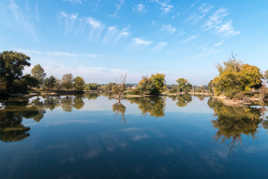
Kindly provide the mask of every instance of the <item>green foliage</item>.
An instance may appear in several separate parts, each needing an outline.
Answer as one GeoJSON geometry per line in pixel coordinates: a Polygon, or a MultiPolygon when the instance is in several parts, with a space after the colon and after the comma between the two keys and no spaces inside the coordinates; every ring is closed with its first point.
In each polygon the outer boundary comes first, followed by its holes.
{"type": "Polygon", "coordinates": [[[226,139],[232,139],[233,141],[242,139],[241,138],[242,133],[243,134],[250,135],[254,137],[257,131],[258,126],[261,122],[262,121],[261,114],[261,110],[262,109],[245,106],[237,107],[226,106],[223,104],[215,100],[211,99],[208,101],[208,105],[213,109],[214,109],[215,115],[217,116],[217,120],[213,120],[212,122],[215,128],[219,129],[218,130],[216,137],[218,139],[222,138],[223,142],[226,139]]]}
{"type": "Polygon", "coordinates": [[[47,89],[52,89],[56,87],[56,82],[57,84],[56,78],[54,76],[50,76],[50,77],[45,79],[44,82],[44,87],[47,89]]]}
{"type": "Polygon", "coordinates": [[[61,84],[63,88],[67,89],[71,89],[73,86],[73,75],[71,74],[66,74],[64,75],[63,75],[62,79],[62,83],[61,84]]]}
{"type": "Polygon", "coordinates": [[[73,85],[76,90],[81,91],[83,90],[85,86],[85,82],[82,77],[79,77],[79,76],[74,79],[74,84],[73,85]]]}
{"type": "Polygon", "coordinates": [[[125,120],[125,117],[126,107],[122,104],[118,102],[118,103],[113,104],[112,109],[114,113],[119,114],[122,116],[122,120],[125,120]]]}
{"type": "Polygon", "coordinates": [[[178,88],[178,92],[182,92],[189,93],[191,91],[192,87],[192,86],[187,80],[183,78],[179,78],[178,80],[177,78],[178,88]]]}
{"type": "Polygon", "coordinates": [[[165,104],[165,100],[161,97],[149,97],[151,98],[146,97],[144,98],[133,98],[127,99],[132,103],[136,103],[144,115],[148,113],[152,116],[155,117],[160,117],[164,116],[165,104]]]}
{"type": "Polygon", "coordinates": [[[262,85],[262,80],[263,76],[260,71],[258,67],[246,64],[242,64],[238,62],[235,60],[231,60],[229,61],[224,63],[224,66],[219,66],[218,68],[219,72],[219,76],[213,79],[213,80],[209,85],[210,87],[216,95],[224,95],[231,98],[236,97],[236,95],[242,94],[248,92],[250,92],[255,89],[259,89],[262,85]]]}
{"type": "Polygon", "coordinates": [[[41,84],[42,84],[44,79],[46,75],[45,71],[44,70],[39,63],[38,65],[36,65],[32,68],[31,72],[32,76],[36,78],[39,82],[41,84]]]}
{"type": "Polygon", "coordinates": [[[88,83],[90,84],[86,84],[84,89],[89,91],[92,90],[98,90],[99,86],[98,84],[94,83],[88,83]]]}
{"type": "Polygon", "coordinates": [[[177,101],[176,105],[179,107],[184,107],[188,105],[192,100],[192,96],[188,94],[183,94],[185,95],[181,95],[177,96],[177,101]]]}
{"type": "Polygon", "coordinates": [[[165,76],[164,74],[156,73],[158,74],[153,74],[150,78],[144,77],[142,79],[139,83],[137,88],[138,88],[141,94],[150,95],[157,95],[161,94],[161,93],[165,88],[166,83],[165,82],[165,76]]]}
{"type": "Polygon", "coordinates": [[[1,53],[0,54],[0,80],[3,85],[4,82],[7,91],[10,93],[15,92],[17,92],[19,89],[14,86],[21,86],[21,84],[17,85],[14,84],[17,82],[18,82],[23,79],[23,71],[26,66],[30,66],[29,60],[31,58],[21,53],[10,51],[5,51],[1,53]]]}
{"type": "Polygon", "coordinates": [[[75,96],[74,100],[73,101],[73,107],[78,110],[83,108],[85,103],[84,102],[82,96],[75,96]]]}

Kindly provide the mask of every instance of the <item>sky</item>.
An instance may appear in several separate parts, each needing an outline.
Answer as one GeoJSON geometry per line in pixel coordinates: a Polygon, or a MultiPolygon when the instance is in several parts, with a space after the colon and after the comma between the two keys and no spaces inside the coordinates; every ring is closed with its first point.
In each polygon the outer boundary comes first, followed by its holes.
{"type": "MultiPolygon", "coordinates": [[[[127,82],[132,83],[138,82],[142,76],[148,76],[154,73],[164,73],[168,84],[175,83],[177,78],[186,78],[195,85],[202,85],[206,84],[217,75],[217,64],[224,62],[234,53],[242,62],[258,66],[262,70],[268,70],[268,0],[262,0],[145,0],[0,0],[0,51],[11,50],[22,52],[30,56],[32,65],[41,64],[49,76],[53,75],[59,78],[64,74],[71,73],[75,76],[82,76],[87,82],[98,83],[117,82],[123,74],[127,74],[127,82]]],[[[27,73],[31,69],[26,69],[27,73]]]]}

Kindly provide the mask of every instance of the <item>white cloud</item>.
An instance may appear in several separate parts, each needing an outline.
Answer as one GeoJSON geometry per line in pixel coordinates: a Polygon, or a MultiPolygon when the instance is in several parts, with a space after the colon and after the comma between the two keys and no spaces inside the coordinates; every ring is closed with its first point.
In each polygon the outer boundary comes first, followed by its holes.
{"type": "Polygon", "coordinates": [[[226,22],[225,18],[228,16],[228,12],[226,9],[222,8],[221,8],[216,11],[215,11],[213,15],[209,17],[209,18],[204,25],[204,29],[207,31],[211,30],[215,31],[220,34],[222,34],[226,36],[232,36],[239,35],[240,33],[240,31],[235,30],[232,23],[232,20],[227,20],[226,22]]]}
{"type": "Polygon", "coordinates": [[[97,29],[102,27],[102,23],[99,21],[98,21],[91,17],[87,18],[86,22],[90,25],[91,25],[92,28],[97,29]]]}
{"type": "Polygon", "coordinates": [[[211,5],[203,3],[202,5],[201,3],[201,7],[200,5],[198,9],[200,11],[202,15],[205,15],[214,7],[211,5]]]}
{"type": "Polygon", "coordinates": [[[65,33],[67,33],[72,32],[75,26],[76,20],[78,19],[78,15],[77,13],[69,14],[63,11],[60,14],[60,18],[63,19],[65,28],[65,33]]]}
{"type": "Polygon", "coordinates": [[[80,17],[77,13],[73,13],[69,14],[65,12],[61,12],[60,15],[60,19],[63,20],[65,27],[65,32],[67,33],[80,34],[85,33],[82,35],[87,36],[88,33],[88,35],[90,40],[99,40],[105,43],[110,42],[115,44],[116,43],[122,39],[127,38],[130,34],[129,30],[128,32],[128,26],[127,28],[123,28],[121,29],[115,26],[107,26],[100,21],[92,17],[80,17]]]}
{"type": "MultiPolygon", "coordinates": [[[[132,83],[137,82],[141,79],[142,75],[142,74],[135,72],[131,72],[125,69],[107,67],[103,66],[91,66],[89,67],[85,65],[76,65],[75,68],[72,66],[70,66],[55,60],[52,56],[50,59],[46,58],[46,62],[41,62],[45,60],[40,59],[38,60],[38,64],[39,64],[43,67],[46,72],[48,76],[52,75],[59,79],[61,79],[64,74],[71,73],[75,76],[79,76],[83,77],[86,82],[91,83],[100,83],[117,82],[120,78],[122,74],[127,74],[127,82],[128,82],[132,83]]],[[[33,60],[33,63],[31,67],[25,69],[24,73],[30,73],[32,68],[36,63],[35,64],[33,60]]]]}
{"type": "Polygon", "coordinates": [[[216,42],[217,43],[213,44],[213,47],[219,47],[223,45],[224,44],[224,40],[220,40],[222,41],[216,42]]]}
{"type": "Polygon", "coordinates": [[[63,0],[63,1],[76,4],[82,4],[83,0],[63,0]]]}
{"type": "Polygon", "coordinates": [[[171,33],[171,34],[176,32],[176,28],[174,27],[170,24],[166,25],[162,25],[161,30],[163,31],[167,31],[167,32],[171,33]]]}
{"type": "Polygon", "coordinates": [[[133,39],[135,44],[137,45],[148,46],[152,44],[152,41],[147,41],[140,38],[135,38],[133,39]]]}
{"type": "Polygon", "coordinates": [[[192,35],[182,41],[183,43],[187,43],[192,41],[198,37],[196,35],[192,35]]]}
{"type": "Polygon", "coordinates": [[[123,5],[125,1],[126,0],[118,0],[118,3],[116,4],[116,8],[113,14],[111,15],[116,16],[117,16],[118,13],[123,5]]]}
{"type": "Polygon", "coordinates": [[[187,21],[192,22],[190,23],[195,24],[201,21],[210,11],[210,10],[214,7],[208,4],[201,4],[198,8],[198,12],[196,12],[189,16],[186,20],[187,21]]]}
{"type": "Polygon", "coordinates": [[[218,10],[214,12],[214,14],[210,16],[206,23],[205,22],[204,27],[206,30],[210,30],[218,27],[218,25],[220,25],[223,21],[226,16],[228,16],[228,13],[226,9],[222,8],[218,9],[218,10]]]}
{"type": "Polygon", "coordinates": [[[139,12],[143,12],[145,9],[145,5],[140,3],[141,4],[137,4],[136,8],[134,9],[139,12]]]}
{"type": "Polygon", "coordinates": [[[142,4],[138,4],[137,6],[137,10],[140,12],[142,12],[145,8],[146,7],[142,4]]]}
{"type": "Polygon", "coordinates": [[[17,49],[15,50],[26,54],[30,56],[34,55],[38,55],[50,57],[80,57],[95,58],[100,55],[94,54],[89,54],[79,53],[75,53],[63,51],[42,51],[27,49],[17,49]]]}
{"type": "Polygon", "coordinates": [[[158,42],[154,48],[152,49],[156,51],[161,50],[167,46],[169,44],[166,42],[158,42]]]}
{"type": "Polygon", "coordinates": [[[228,36],[232,36],[239,35],[240,33],[240,31],[238,31],[234,30],[234,28],[232,24],[232,21],[231,20],[227,22],[223,24],[222,24],[218,27],[217,28],[217,32],[222,33],[228,36]]]}
{"type": "Polygon", "coordinates": [[[158,0],[150,0],[153,2],[158,4],[159,6],[160,4],[160,8],[163,14],[164,12],[165,14],[170,12],[174,7],[174,6],[168,3],[170,1],[158,0]]]}
{"type": "Polygon", "coordinates": [[[107,42],[115,44],[119,41],[124,38],[127,38],[129,35],[128,28],[124,28],[121,30],[114,26],[109,26],[107,30],[105,36],[104,34],[103,42],[105,43],[109,43],[107,42]]]}
{"type": "MultiPolygon", "coordinates": [[[[35,27],[33,20],[30,17],[29,15],[25,14],[21,8],[18,5],[15,1],[16,0],[10,0],[8,5],[7,7],[10,12],[8,15],[12,15],[12,18],[14,18],[16,23],[17,23],[16,26],[23,30],[27,33],[29,33],[35,40],[39,40],[38,39],[36,32],[35,27]]],[[[35,8],[37,9],[33,10],[35,12],[34,14],[36,17],[38,12],[37,10],[39,9],[35,8]]],[[[33,18],[36,20],[39,18],[37,17],[38,18],[33,18]]],[[[4,17],[7,18],[9,17],[4,17]]],[[[38,7],[37,5],[36,7],[38,7]]]]}

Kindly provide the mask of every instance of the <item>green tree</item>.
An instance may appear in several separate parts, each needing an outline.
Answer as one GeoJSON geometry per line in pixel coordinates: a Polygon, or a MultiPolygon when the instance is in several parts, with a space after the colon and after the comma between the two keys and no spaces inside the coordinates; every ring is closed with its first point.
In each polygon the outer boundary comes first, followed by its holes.
{"type": "Polygon", "coordinates": [[[73,86],[73,75],[71,74],[65,74],[64,76],[63,74],[62,81],[62,87],[66,89],[71,89],[73,86]]]}
{"type": "Polygon", "coordinates": [[[210,87],[216,95],[224,95],[231,98],[236,97],[238,97],[238,95],[258,89],[262,86],[262,82],[263,76],[260,71],[258,67],[246,64],[243,64],[233,59],[229,61],[224,63],[224,66],[218,66],[219,76],[213,79],[213,80],[210,85],[210,87]]]}
{"type": "Polygon", "coordinates": [[[182,93],[181,92],[189,93],[191,91],[192,87],[192,86],[187,80],[183,78],[179,78],[178,80],[177,78],[178,88],[178,92],[182,93]]]}
{"type": "Polygon", "coordinates": [[[158,74],[153,74],[150,78],[144,77],[142,79],[139,83],[137,88],[138,88],[141,94],[152,95],[157,95],[161,94],[161,93],[165,88],[166,87],[165,76],[164,74],[156,73],[158,74]]]}
{"type": "Polygon", "coordinates": [[[45,79],[44,81],[44,85],[46,89],[51,89],[56,87],[57,80],[56,79],[54,76],[50,76],[50,77],[45,79]]]}
{"type": "Polygon", "coordinates": [[[90,83],[85,85],[85,90],[89,90],[87,91],[94,90],[98,90],[99,85],[95,83],[90,83]]]}
{"type": "Polygon", "coordinates": [[[46,74],[44,70],[39,63],[38,65],[36,65],[32,68],[31,72],[32,76],[36,78],[39,82],[41,84],[42,84],[45,78],[46,74]]]}
{"type": "Polygon", "coordinates": [[[78,76],[78,78],[77,76],[74,80],[74,84],[73,85],[76,90],[81,91],[83,90],[85,86],[85,82],[84,82],[83,78],[78,76]]]}
{"type": "Polygon", "coordinates": [[[165,76],[164,74],[156,73],[158,74],[153,74],[150,79],[152,82],[153,86],[153,90],[156,90],[152,92],[155,94],[160,94],[164,89],[166,84],[165,80],[165,76]]]}
{"type": "Polygon", "coordinates": [[[16,91],[16,88],[14,88],[14,83],[22,79],[23,77],[23,71],[26,66],[30,66],[30,61],[29,63],[30,58],[24,54],[16,52],[10,51],[5,51],[1,53],[0,54],[0,81],[4,82],[6,88],[9,93],[14,92],[15,89],[16,91]]]}

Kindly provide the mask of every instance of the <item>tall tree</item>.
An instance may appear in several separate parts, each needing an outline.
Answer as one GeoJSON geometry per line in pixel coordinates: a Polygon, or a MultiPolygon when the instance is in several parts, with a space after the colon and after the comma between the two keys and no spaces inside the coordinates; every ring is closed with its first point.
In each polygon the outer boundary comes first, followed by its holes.
{"type": "Polygon", "coordinates": [[[228,97],[235,97],[246,92],[250,92],[253,90],[258,89],[262,86],[262,82],[263,76],[260,71],[258,67],[246,64],[243,64],[237,61],[233,60],[226,62],[223,64],[225,65],[218,68],[219,72],[219,75],[215,78],[214,79],[210,85],[215,95],[224,95],[228,97]]]}
{"type": "Polygon", "coordinates": [[[5,51],[1,53],[0,54],[0,81],[4,82],[6,86],[7,91],[9,92],[13,92],[14,90],[14,83],[17,81],[21,80],[23,77],[23,71],[26,66],[30,66],[30,61],[29,63],[30,57],[26,56],[25,54],[11,51],[5,51]]]}
{"type": "Polygon", "coordinates": [[[85,86],[85,82],[83,78],[78,76],[78,78],[77,76],[74,80],[74,84],[73,85],[76,90],[81,91],[83,90],[85,86]]]}
{"type": "Polygon", "coordinates": [[[73,75],[71,74],[65,74],[64,76],[63,74],[62,81],[62,86],[67,89],[71,89],[73,86],[73,75]]]}
{"type": "Polygon", "coordinates": [[[161,93],[164,89],[166,85],[165,79],[165,75],[164,74],[156,73],[158,74],[153,74],[150,78],[144,77],[142,79],[139,83],[137,88],[138,88],[141,93],[144,94],[153,95],[157,95],[161,94],[161,93]]]}
{"type": "Polygon", "coordinates": [[[187,93],[191,91],[192,87],[192,86],[187,80],[183,78],[179,78],[178,80],[177,78],[178,88],[178,92],[181,92],[179,93],[183,92],[187,93]]]}
{"type": "Polygon", "coordinates": [[[40,83],[41,84],[42,84],[46,75],[45,71],[44,70],[39,63],[38,65],[36,65],[32,68],[31,72],[32,76],[36,78],[40,83]]]}
{"type": "Polygon", "coordinates": [[[51,89],[56,87],[57,80],[56,79],[54,76],[50,76],[50,77],[45,79],[44,81],[44,85],[46,89],[51,89]]]}
{"type": "Polygon", "coordinates": [[[126,75],[122,75],[120,81],[120,83],[113,86],[112,89],[112,93],[115,94],[117,99],[118,99],[118,103],[120,103],[121,99],[123,96],[126,89],[126,81],[127,75],[125,74],[126,75]]]}

